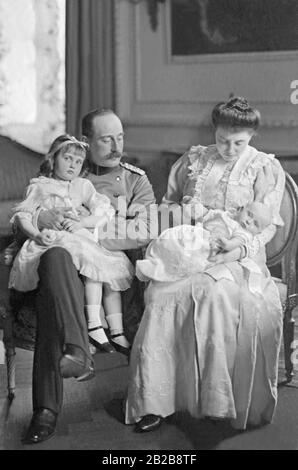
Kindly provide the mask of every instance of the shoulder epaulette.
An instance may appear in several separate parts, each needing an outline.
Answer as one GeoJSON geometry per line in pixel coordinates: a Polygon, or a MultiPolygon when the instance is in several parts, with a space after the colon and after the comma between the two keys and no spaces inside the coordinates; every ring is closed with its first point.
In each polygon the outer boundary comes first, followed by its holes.
{"type": "Polygon", "coordinates": [[[135,166],[125,162],[120,162],[120,166],[121,166],[126,169],[134,173],[136,173],[140,175],[145,175],[145,171],[135,166]]]}

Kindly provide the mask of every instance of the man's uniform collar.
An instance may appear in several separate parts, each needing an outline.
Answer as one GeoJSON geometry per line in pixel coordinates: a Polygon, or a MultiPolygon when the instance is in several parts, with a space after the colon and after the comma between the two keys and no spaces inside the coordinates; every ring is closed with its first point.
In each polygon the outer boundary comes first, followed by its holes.
{"type": "Polygon", "coordinates": [[[92,162],[90,165],[90,172],[96,175],[103,175],[114,172],[114,171],[118,171],[120,167],[120,165],[118,165],[114,167],[108,167],[97,165],[96,164],[92,162]]]}

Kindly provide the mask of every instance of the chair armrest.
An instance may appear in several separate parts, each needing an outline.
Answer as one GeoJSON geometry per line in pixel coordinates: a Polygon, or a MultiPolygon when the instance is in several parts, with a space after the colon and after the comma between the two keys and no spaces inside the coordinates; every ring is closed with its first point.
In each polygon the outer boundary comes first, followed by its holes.
{"type": "Polygon", "coordinates": [[[0,265],[11,266],[16,255],[20,249],[20,246],[18,242],[14,240],[0,252],[0,265]]]}
{"type": "Polygon", "coordinates": [[[10,296],[10,292],[8,288],[8,283],[9,277],[12,261],[12,259],[10,263],[7,262],[6,251],[10,245],[13,237],[4,237],[0,239],[0,328],[3,328],[4,321],[11,315],[10,296]]]}
{"type": "Polygon", "coordinates": [[[10,270],[10,266],[0,265],[0,329],[4,328],[5,323],[11,315],[12,311],[10,303],[10,292],[8,288],[8,283],[10,270]]]}
{"type": "Polygon", "coordinates": [[[298,294],[294,293],[296,294],[289,295],[287,299],[287,307],[291,309],[297,307],[298,301],[298,294]]]}

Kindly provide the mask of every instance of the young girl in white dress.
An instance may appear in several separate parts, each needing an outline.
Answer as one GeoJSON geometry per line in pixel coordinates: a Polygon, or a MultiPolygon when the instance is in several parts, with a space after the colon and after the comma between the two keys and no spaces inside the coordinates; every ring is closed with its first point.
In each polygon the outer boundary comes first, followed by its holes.
{"type": "Polygon", "coordinates": [[[55,246],[62,247],[68,251],[76,268],[84,278],[85,284],[86,316],[87,314],[89,341],[99,349],[111,353],[119,346],[119,351],[129,350],[129,344],[124,335],[116,335],[112,340],[116,348],[109,342],[102,325],[100,315],[102,296],[105,304],[107,322],[112,332],[123,332],[122,314],[114,313],[122,311],[120,291],[128,289],[134,276],[134,267],[122,251],[111,252],[98,245],[98,228],[105,225],[114,215],[114,210],[108,197],[97,192],[91,182],[87,179],[78,176],[82,174],[88,145],[65,133],[55,139],[40,168],[39,176],[30,180],[24,201],[15,207],[11,222],[16,224],[28,238],[16,257],[10,274],[9,287],[21,291],[28,291],[36,289],[38,284],[38,266],[41,255],[47,250],[55,246]],[[69,207],[70,218],[64,219],[60,230],[38,230],[36,220],[40,210],[58,208],[69,207]],[[79,219],[77,210],[83,205],[90,211],[90,215],[79,219]]]}
{"type": "MultiPolygon", "coordinates": [[[[189,198],[183,206],[187,212],[197,214],[196,225],[180,225],[163,231],[157,239],[151,242],[146,251],[145,259],[136,261],[136,276],[143,281],[150,281],[169,282],[178,280],[200,272],[210,272],[216,279],[218,276],[233,280],[232,274],[224,264],[238,260],[239,254],[237,247],[244,247],[251,243],[254,236],[261,232],[271,224],[271,217],[270,208],[261,202],[253,202],[234,214],[221,210],[207,210],[201,203],[189,198]]],[[[245,256],[240,262],[248,274],[248,283],[250,290],[254,293],[261,293],[258,277],[262,272],[256,263],[245,256]]]]}

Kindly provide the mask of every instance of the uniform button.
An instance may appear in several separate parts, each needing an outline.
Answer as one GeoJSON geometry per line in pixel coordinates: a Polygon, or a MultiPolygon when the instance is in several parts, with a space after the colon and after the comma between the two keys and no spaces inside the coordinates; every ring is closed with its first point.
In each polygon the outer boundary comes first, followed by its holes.
{"type": "Polygon", "coordinates": [[[119,177],[118,175],[116,178],[117,181],[120,181],[121,179],[120,175],[119,177]]]}

